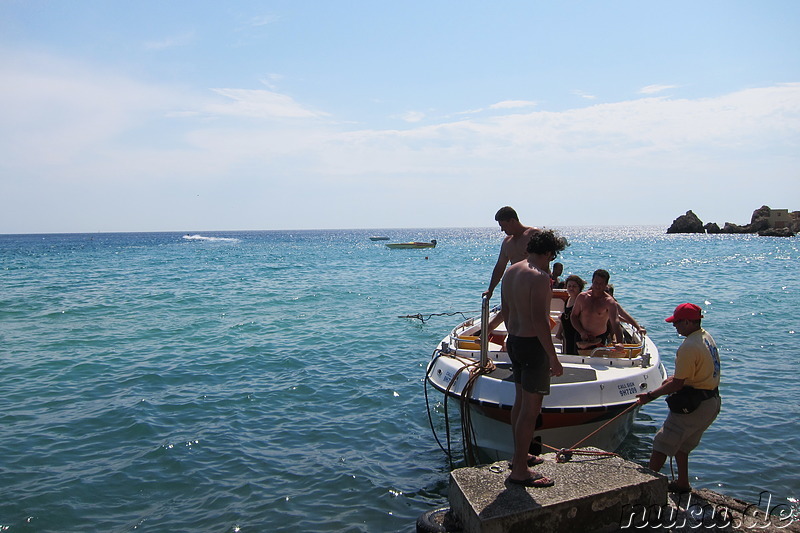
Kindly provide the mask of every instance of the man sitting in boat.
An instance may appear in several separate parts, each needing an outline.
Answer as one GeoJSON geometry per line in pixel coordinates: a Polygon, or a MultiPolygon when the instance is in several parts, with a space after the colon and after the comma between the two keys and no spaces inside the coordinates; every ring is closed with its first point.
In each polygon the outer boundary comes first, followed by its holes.
{"type": "Polygon", "coordinates": [[[563,263],[557,262],[552,264],[551,280],[552,278],[552,289],[565,289],[565,282],[559,279],[563,272],[563,263]]]}
{"type": "Polygon", "coordinates": [[[591,285],[589,290],[580,294],[576,298],[570,319],[577,333],[576,343],[578,350],[589,350],[593,348],[608,345],[609,337],[613,335],[617,349],[623,349],[624,338],[619,320],[619,307],[615,299],[606,291],[611,275],[604,269],[599,269],[594,272],[591,285]]]}

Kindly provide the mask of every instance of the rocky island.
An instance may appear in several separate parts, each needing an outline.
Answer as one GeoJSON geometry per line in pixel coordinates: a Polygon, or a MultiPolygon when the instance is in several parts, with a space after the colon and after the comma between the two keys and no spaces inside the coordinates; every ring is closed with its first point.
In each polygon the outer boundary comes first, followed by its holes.
{"type": "Polygon", "coordinates": [[[690,210],[675,219],[671,226],[667,229],[667,233],[704,233],[715,234],[719,233],[728,234],[757,234],[761,236],[770,236],[791,237],[800,231],[800,211],[790,211],[786,209],[772,209],[767,206],[762,206],[753,212],[750,223],[742,226],[727,221],[721,229],[717,223],[703,223],[695,213],[690,210]]]}

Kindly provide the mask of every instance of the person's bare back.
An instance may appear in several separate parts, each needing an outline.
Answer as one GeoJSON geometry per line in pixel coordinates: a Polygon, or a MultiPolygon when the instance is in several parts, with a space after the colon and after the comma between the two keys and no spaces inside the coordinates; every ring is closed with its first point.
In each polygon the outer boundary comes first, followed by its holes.
{"type": "Polygon", "coordinates": [[[507,269],[503,278],[502,291],[503,313],[508,334],[520,337],[537,337],[537,322],[545,322],[549,324],[548,317],[551,294],[549,273],[538,268],[530,262],[526,260],[516,263],[507,269]]]}

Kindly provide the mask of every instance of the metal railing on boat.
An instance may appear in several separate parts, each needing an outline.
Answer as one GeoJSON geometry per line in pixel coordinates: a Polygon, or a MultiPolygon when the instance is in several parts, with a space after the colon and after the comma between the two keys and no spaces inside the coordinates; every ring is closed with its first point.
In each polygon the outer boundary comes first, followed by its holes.
{"type": "Polygon", "coordinates": [[[488,295],[482,295],[481,316],[481,338],[482,342],[480,344],[480,365],[481,369],[485,369],[488,364],[488,343],[489,335],[488,337],[489,311],[489,299],[488,295]]]}

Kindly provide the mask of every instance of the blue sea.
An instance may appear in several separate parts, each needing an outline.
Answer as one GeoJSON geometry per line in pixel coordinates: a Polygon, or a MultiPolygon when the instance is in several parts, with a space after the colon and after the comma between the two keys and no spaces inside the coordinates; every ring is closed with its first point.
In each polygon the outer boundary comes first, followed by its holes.
{"type": "MultiPolygon", "coordinates": [[[[0,531],[11,532],[410,532],[421,513],[447,504],[449,461],[430,433],[423,381],[425,365],[439,340],[465,315],[477,314],[503,236],[496,228],[444,229],[20,235],[0,235],[0,531]],[[391,250],[367,237],[382,233],[397,241],[438,239],[436,249],[391,250]],[[419,314],[427,320],[400,317],[419,314]]],[[[565,227],[557,228],[572,244],[559,258],[566,270],[588,279],[595,268],[609,269],[619,302],[649,330],[671,372],[675,350],[682,340],[664,319],[679,302],[695,302],[705,309],[705,324],[721,349],[723,411],[691,458],[692,484],[753,502],[766,490],[776,505],[800,498],[797,454],[800,449],[800,366],[800,240],[746,235],[666,235],[663,227],[565,227]]],[[[668,412],[659,400],[645,407],[621,452],[628,459],[646,464],[654,434],[668,412]]],[[[434,422],[441,436],[444,426],[441,397],[431,398],[434,422]]]]}

